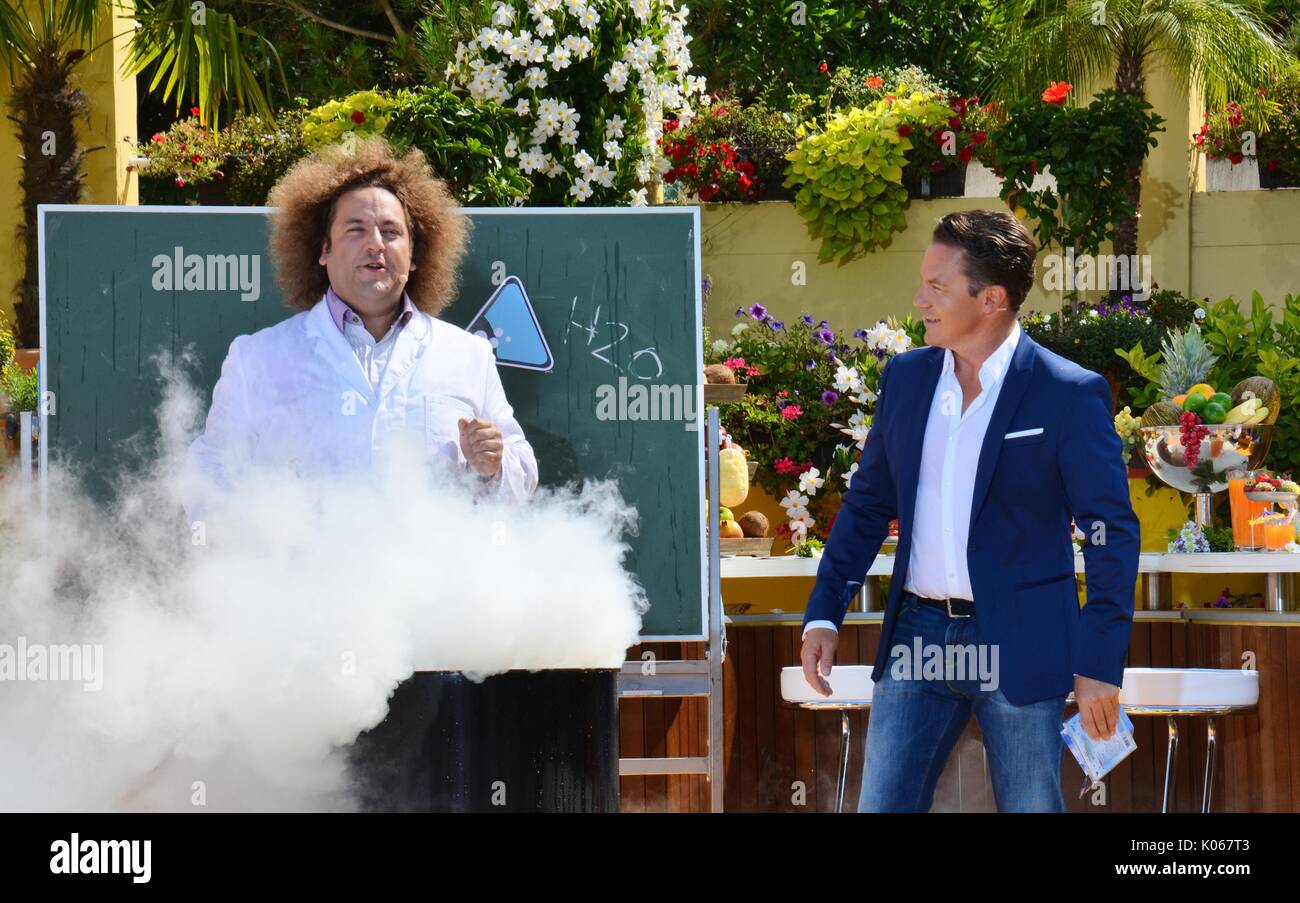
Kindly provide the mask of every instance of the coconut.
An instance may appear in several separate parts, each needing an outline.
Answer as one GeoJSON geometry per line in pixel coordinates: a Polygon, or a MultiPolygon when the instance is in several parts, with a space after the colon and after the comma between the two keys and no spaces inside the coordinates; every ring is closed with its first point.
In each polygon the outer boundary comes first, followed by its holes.
{"type": "Polygon", "coordinates": [[[731,369],[723,364],[713,364],[705,367],[704,371],[706,382],[710,384],[736,384],[735,375],[731,369]]]}
{"type": "Polygon", "coordinates": [[[1275,423],[1280,412],[1280,397],[1276,384],[1270,379],[1260,376],[1253,376],[1245,379],[1238,383],[1231,392],[1232,402],[1234,407],[1251,398],[1258,398],[1264,407],[1268,408],[1268,414],[1263,422],[1269,424],[1275,423]]]}
{"type": "Polygon", "coordinates": [[[768,536],[770,527],[767,517],[759,511],[752,510],[743,514],[738,521],[746,537],[764,538],[768,536]]]}

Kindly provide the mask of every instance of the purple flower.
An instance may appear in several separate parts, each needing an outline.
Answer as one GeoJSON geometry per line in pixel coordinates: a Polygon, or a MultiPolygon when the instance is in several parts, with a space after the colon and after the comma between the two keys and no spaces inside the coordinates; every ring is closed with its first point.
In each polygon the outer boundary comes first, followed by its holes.
{"type": "Polygon", "coordinates": [[[834,405],[839,400],[839,394],[835,391],[831,390],[823,391],[822,400],[825,405],[830,406],[834,405]]]}
{"type": "Polygon", "coordinates": [[[829,326],[828,321],[824,320],[823,320],[817,325],[821,328],[826,328],[829,326]]]}
{"type": "Polygon", "coordinates": [[[787,403],[784,398],[778,398],[776,404],[778,411],[783,410],[787,403]]]}
{"type": "Polygon", "coordinates": [[[814,321],[810,315],[805,313],[801,315],[801,320],[805,325],[812,326],[814,321]]]}
{"type": "Polygon", "coordinates": [[[815,333],[816,338],[824,344],[831,345],[834,341],[835,337],[832,331],[823,327],[815,333]]]}
{"type": "Polygon", "coordinates": [[[761,321],[766,315],[766,310],[764,306],[756,302],[749,309],[749,315],[753,318],[761,321]]]}
{"type": "Polygon", "coordinates": [[[814,369],[816,365],[816,361],[810,358],[805,365],[805,369],[810,371],[814,369]]]}
{"type": "Polygon", "coordinates": [[[859,328],[853,332],[853,338],[861,340],[866,340],[867,336],[867,332],[864,328],[859,328]]]}
{"type": "Polygon", "coordinates": [[[745,311],[743,308],[738,308],[735,312],[735,317],[740,317],[744,315],[745,311]]]}
{"type": "Polygon", "coordinates": [[[770,319],[768,324],[774,331],[779,332],[785,329],[783,321],[772,319],[770,319]]]}

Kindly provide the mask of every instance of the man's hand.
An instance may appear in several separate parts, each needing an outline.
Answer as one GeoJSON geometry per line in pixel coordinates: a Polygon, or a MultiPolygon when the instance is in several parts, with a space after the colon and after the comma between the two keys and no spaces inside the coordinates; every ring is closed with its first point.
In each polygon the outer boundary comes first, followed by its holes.
{"type": "Polygon", "coordinates": [[[1090,738],[1097,740],[1108,739],[1114,734],[1119,718],[1119,700],[1121,688],[1083,675],[1074,675],[1074,695],[1081,717],[1082,724],[1090,738]]]}
{"type": "Polygon", "coordinates": [[[486,478],[493,477],[500,471],[504,446],[503,435],[493,422],[485,419],[461,418],[458,423],[460,431],[460,447],[469,463],[480,476],[486,478]]]}
{"type": "Polygon", "coordinates": [[[833,690],[825,678],[830,675],[838,643],[838,635],[836,631],[825,628],[813,628],[803,641],[801,655],[804,675],[809,685],[824,696],[829,696],[833,690]]]}

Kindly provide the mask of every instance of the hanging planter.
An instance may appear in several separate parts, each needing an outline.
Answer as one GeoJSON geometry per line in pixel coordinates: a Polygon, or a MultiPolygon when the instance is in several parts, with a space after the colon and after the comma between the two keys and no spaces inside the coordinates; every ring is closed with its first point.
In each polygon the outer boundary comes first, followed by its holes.
{"type": "Polygon", "coordinates": [[[928,177],[922,177],[916,180],[909,180],[904,183],[911,199],[920,199],[952,197],[961,197],[965,195],[968,163],[958,163],[957,165],[944,168],[928,177]]]}

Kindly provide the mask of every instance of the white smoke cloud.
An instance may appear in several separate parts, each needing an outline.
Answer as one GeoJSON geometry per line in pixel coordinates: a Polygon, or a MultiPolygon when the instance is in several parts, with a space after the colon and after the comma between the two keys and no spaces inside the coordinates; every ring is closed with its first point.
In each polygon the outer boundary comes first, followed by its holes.
{"type": "Polygon", "coordinates": [[[50,473],[48,519],[31,516],[13,478],[0,481],[0,568],[7,590],[0,602],[0,644],[102,644],[102,690],[88,691],[80,681],[0,681],[0,810],[188,810],[204,795],[207,810],[335,809],[352,807],[343,749],[362,731],[382,721],[392,689],[415,670],[462,671],[476,678],[512,669],[617,668],[637,639],[645,594],[622,563],[636,519],[611,483],[538,493],[527,506],[472,498],[466,488],[418,468],[320,485],[262,473],[206,516],[204,544],[196,546],[181,507],[183,453],[202,421],[203,405],[178,368],[162,362],[165,396],[158,413],[161,436],[150,465],[124,482],[112,511],[99,508],[80,492],[75,476],[56,466],[50,473]]]}

